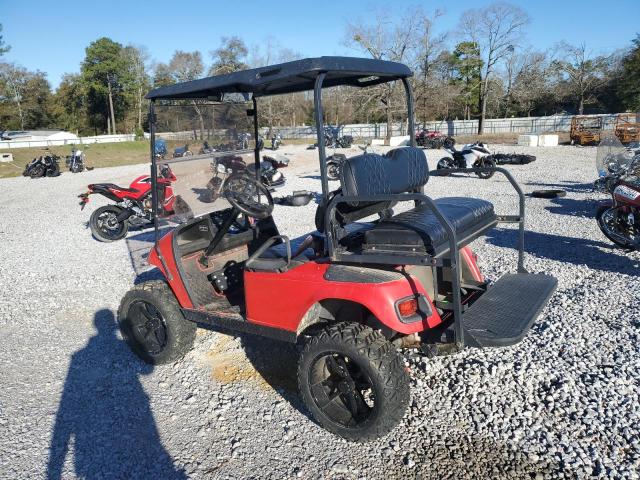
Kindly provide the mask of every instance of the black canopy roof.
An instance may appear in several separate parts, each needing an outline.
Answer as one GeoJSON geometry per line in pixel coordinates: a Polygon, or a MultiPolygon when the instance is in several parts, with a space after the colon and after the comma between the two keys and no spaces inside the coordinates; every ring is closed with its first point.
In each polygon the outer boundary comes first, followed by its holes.
{"type": "Polygon", "coordinates": [[[165,99],[169,100],[218,98],[222,93],[252,93],[255,97],[312,90],[314,86],[315,79],[319,73],[327,73],[322,87],[345,85],[364,87],[387,82],[397,79],[410,77],[412,73],[408,67],[400,63],[375,59],[344,57],[319,57],[305,59],[205,78],[154,89],[146,95],[147,99],[165,99]]]}

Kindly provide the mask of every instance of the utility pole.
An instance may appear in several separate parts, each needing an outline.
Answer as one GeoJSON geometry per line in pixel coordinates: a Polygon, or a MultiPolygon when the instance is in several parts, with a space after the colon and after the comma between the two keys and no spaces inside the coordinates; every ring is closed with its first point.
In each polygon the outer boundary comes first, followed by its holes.
{"type": "Polygon", "coordinates": [[[111,121],[111,129],[113,134],[116,134],[116,128],[114,112],[111,86],[112,74],[107,74],[108,88],[108,94],[110,111],[111,121]]]}

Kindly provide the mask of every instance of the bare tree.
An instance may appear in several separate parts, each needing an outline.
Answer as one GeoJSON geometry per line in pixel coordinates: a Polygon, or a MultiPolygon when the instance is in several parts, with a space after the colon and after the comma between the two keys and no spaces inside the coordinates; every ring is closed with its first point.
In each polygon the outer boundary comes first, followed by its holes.
{"type": "Polygon", "coordinates": [[[511,4],[499,2],[480,9],[471,9],[463,13],[460,23],[460,29],[466,37],[480,46],[483,59],[483,66],[481,78],[479,103],[480,115],[478,133],[482,135],[484,120],[486,115],[490,81],[499,63],[504,60],[514,51],[520,40],[525,26],[529,23],[529,16],[524,10],[511,4]]]}
{"type": "Polygon", "coordinates": [[[430,13],[425,12],[421,7],[413,11],[419,23],[417,35],[418,44],[416,45],[415,58],[413,62],[415,70],[420,73],[414,80],[414,89],[416,97],[416,105],[420,106],[422,120],[426,122],[428,119],[428,103],[440,89],[440,85],[435,80],[435,76],[433,70],[437,60],[445,50],[445,46],[446,34],[436,34],[434,30],[435,21],[444,14],[440,9],[430,13]]]}
{"type": "Polygon", "coordinates": [[[147,66],[150,57],[147,49],[143,46],[139,46],[129,45],[123,50],[124,54],[127,58],[130,69],[132,95],[134,98],[134,106],[136,114],[136,124],[138,129],[142,129],[144,95],[149,83],[149,76],[147,72],[147,66]]]}
{"type": "MultiPolygon", "coordinates": [[[[204,67],[201,53],[197,51],[190,52],[176,51],[168,64],[168,69],[174,82],[183,82],[197,79],[203,75],[204,67]]],[[[197,115],[200,127],[200,140],[204,139],[204,133],[205,129],[203,112],[197,101],[190,101],[197,115]]]]}
{"type": "Polygon", "coordinates": [[[595,92],[608,81],[608,74],[611,57],[603,56],[594,56],[587,48],[585,44],[575,46],[562,41],[556,48],[562,57],[552,63],[552,68],[560,77],[560,86],[565,88],[568,95],[575,100],[578,114],[583,115],[585,104],[596,100],[595,92]]]}
{"type": "Polygon", "coordinates": [[[533,109],[544,100],[551,88],[548,79],[548,68],[547,55],[543,52],[535,52],[527,51],[510,59],[509,66],[511,69],[508,74],[510,80],[507,92],[507,97],[506,116],[510,112],[509,108],[512,107],[519,113],[525,113],[530,116],[533,109]]]}
{"type": "Polygon", "coordinates": [[[24,129],[25,122],[24,117],[24,112],[22,106],[23,91],[25,87],[28,77],[28,72],[24,68],[14,64],[8,63],[0,63],[0,86],[3,90],[2,95],[10,99],[15,103],[18,113],[20,119],[21,129],[24,129]]]}
{"type": "MultiPolygon", "coordinates": [[[[420,41],[419,36],[424,17],[416,16],[413,11],[408,11],[399,21],[394,24],[389,14],[381,11],[376,16],[376,20],[374,24],[362,23],[347,23],[345,44],[354,49],[365,52],[373,58],[406,63],[411,57],[415,57],[415,50],[420,41]]],[[[380,103],[384,112],[387,126],[386,138],[387,144],[391,136],[394,111],[394,97],[398,92],[398,86],[394,82],[383,84],[375,88],[373,95],[380,103]]]]}

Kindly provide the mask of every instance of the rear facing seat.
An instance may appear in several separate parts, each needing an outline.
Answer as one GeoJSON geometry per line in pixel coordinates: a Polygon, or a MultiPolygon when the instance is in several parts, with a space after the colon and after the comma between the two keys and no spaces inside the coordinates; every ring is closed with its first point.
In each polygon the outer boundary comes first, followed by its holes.
{"type": "MultiPolygon", "coordinates": [[[[341,169],[341,180],[343,196],[394,194],[409,192],[423,187],[428,182],[429,172],[426,157],[422,150],[414,147],[406,147],[389,151],[385,156],[370,153],[348,158],[341,169]]],[[[446,232],[431,210],[425,205],[421,205],[376,223],[370,228],[364,229],[362,249],[364,254],[391,252],[415,252],[439,255],[447,251],[449,246],[446,232]]],[[[452,226],[459,246],[467,243],[491,228],[498,222],[492,204],[486,200],[464,197],[446,197],[435,200],[439,210],[452,226]]]]}

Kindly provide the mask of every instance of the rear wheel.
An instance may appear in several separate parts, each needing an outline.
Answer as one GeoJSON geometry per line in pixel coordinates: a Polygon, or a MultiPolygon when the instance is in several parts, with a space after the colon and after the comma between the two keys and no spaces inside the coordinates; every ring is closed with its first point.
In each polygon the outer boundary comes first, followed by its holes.
{"type": "Polygon", "coordinates": [[[90,218],[89,225],[94,238],[103,242],[110,242],[120,240],[126,236],[129,226],[128,220],[118,222],[117,217],[122,212],[122,208],[112,205],[108,205],[99,208],[93,212],[90,218]]]}
{"type": "Polygon", "coordinates": [[[193,346],[197,327],[195,323],[190,322],[185,319],[174,295],[166,283],[162,281],[149,281],[138,285],[128,292],[123,299],[118,310],[118,323],[124,339],[136,355],[149,364],[164,364],[176,361],[183,357],[193,346]]]}
{"type": "MultiPolygon", "coordinates": [[[[474,163],[474,168],[493,168],[497,165],[494,160],[490,158],[482,158],[474,163]]],[[[482,179],[489,179],[494,175],[495,171],[489,171],[487,172],[476,172],[477,176],[482,179]]]]}
{"type": "Polygon", "coordinates": [[[383,436],[392,430],[404,416],[409,400],[409,377],[401,359],[394,348],[381,333],[363,325],[354,323],[338,323],[327,327],[309,341],[301,354],[298,372],[299,387],[304,403],[317,421],[329,431],[352,441],[368,441],[383,436]]]}
{"type": "Polygon", "coordinates": [[[327,176],[329,180],[339,180],[340,172],[340,166],[338,162],[334,162],[330,161],[331,162],[327,162],[327,176]]]}

